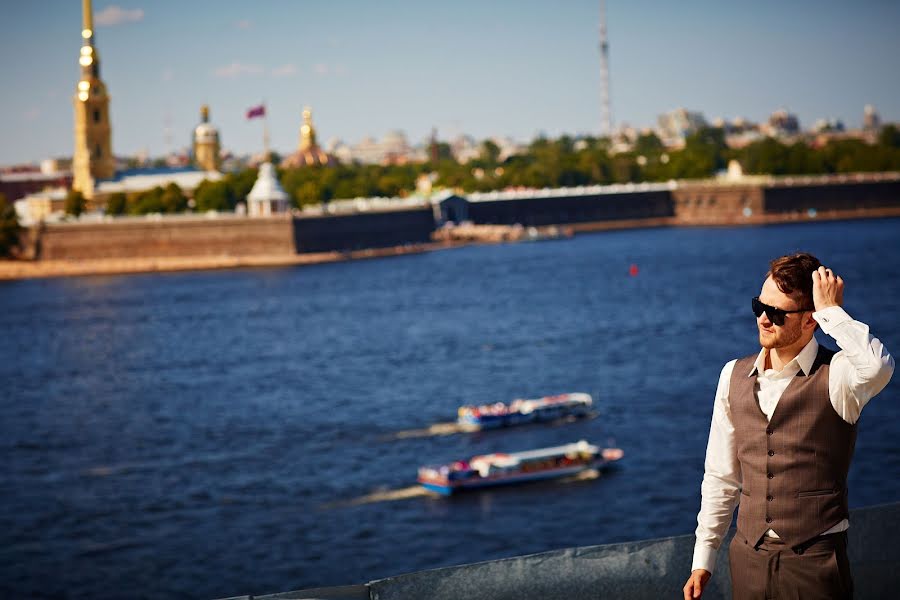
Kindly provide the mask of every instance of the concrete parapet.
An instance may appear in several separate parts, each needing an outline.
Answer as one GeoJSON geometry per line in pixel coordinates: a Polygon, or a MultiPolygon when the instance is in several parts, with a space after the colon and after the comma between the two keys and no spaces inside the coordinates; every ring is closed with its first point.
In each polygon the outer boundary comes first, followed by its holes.
{"type": "MultiPolygon", "coordinates": [[[[240,600],[313,600],[459,600],[509,600],[525,598],[539,598],[543,600],[573,600],[605,598],[626,599],[678,598],[690,571],[694,541],[693,534],[662,539],[558,550],[537,554],[418,572],[374,581],[360,585],[311,589],[261,596],[239,596],[240,600]]],[[[851,511],[851,527],[849,531],[849,553],[857,600],[877,600],[896,597],[900,560],[900,502],[851,511]]],[[[733,535],[732,529],[719,553],[715,573],[703,595],[704,600],[731,599],[727,545],[733,535]]]]}

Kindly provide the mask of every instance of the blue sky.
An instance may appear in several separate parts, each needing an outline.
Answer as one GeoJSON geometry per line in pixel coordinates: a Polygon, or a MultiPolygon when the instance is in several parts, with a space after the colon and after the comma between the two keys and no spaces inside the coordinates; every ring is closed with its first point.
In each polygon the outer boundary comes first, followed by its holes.
{"type": "MultiPolygon", "coordinates": [[[[303,105],[311,105],[321,142],[337,136],[350,143],[400,128],[416,143],[436,127],[442,140],[465,132],[479,138],[502,134],[526,141],[536,134],[595,133],[600,129],[599,0],[468,0],[333,0],[326,2],[271,0],[243,1],[95,0],[96,42],[111,100],[114,152],[126,156],[143,149],[155,156],[187,145],[202,103],[210,103],[212,120],[220,129],[224,146],[240,154],[261,149],[261,123],[244,119],[245,108],[266,101],[273,148],[286,153],[295,149],[303,105]],[[171,128],[172,146],[166,145],[165,127],[171,128]]],[[[821,117],[840,117],[848,126],[859,126],[864,104],[874,104],[885,120],[900,120],[900,2],[889,0],[813,0],[730,2],[719,0],[607,0],[613,122],[649,127],[659,113],[681,106],[704,112],[708,118],[742,116],[758,121],[782,106],[798,114],[804,127],[821,117]]],[[[79,75],[81,1],[49,1],[4,3],[0,34],[4,93],[0,97],[0,165],[72,154],[72,98],[79,75]]]]}

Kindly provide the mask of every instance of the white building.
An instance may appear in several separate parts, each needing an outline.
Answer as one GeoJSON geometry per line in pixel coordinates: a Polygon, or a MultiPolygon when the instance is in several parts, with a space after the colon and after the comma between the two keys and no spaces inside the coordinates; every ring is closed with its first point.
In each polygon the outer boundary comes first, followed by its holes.
{"type": "Polygon", "coordinates": [[[257,179],[247,197],[248,213],[250,217],[259,217],[270,216],[274,214],[285,213],[289,210],[289,196],[282,188],[277,178],[273,165],[269,161],[260,165],[257,179]]]}
{"type": "Polygon", "coordinates": [[[658,117],[658,124],[660,137],[665,145],[681,145],[689,135],[708,125],[702,113],[689,111],[685,108],[679,108],[663,114],[658,117]]]}

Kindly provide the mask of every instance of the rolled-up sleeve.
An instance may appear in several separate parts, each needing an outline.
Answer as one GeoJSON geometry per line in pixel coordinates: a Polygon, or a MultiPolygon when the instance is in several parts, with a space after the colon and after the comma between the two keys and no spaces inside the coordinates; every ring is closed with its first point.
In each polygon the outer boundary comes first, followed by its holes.
{"type": "Polygon", "coordinates": [[[697,517],[696,539],[691,570],[704,569],[712,573],[714,569],[718,550],[732,520],[735,507],[739,500],[741,472],[735,446],[734,429],[731,417],[729,397],[730,381],[736,361],[730,361],[722,370],[717,388],[705,461],[705,470],[701,487],[701,507],[697,517]]]}
{"type": "Polygon", "coordinates": [[[815,312],[813,316],[824,332],[835,340],[840,350],[832,359],[829,374],[829,391],[832,404],[837,413],[848,423],[854,423],[858,420],[862,410],[872,397],[878,394],[889,383],[894,370],[894,360],[879,339],[871,335],[868,325],[852,319],[842,307],[834,306],[815,312]]]}

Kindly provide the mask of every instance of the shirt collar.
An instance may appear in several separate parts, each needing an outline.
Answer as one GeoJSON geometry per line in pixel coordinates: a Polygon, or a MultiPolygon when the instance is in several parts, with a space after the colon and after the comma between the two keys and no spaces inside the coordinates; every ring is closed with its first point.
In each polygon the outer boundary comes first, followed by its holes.
{"type": "MultiPolygon", "coordinates": [[[[817,355],[819,346],[814,336],[810,341],[800,352],[796,357],[785,366],[786,370],[792,363],[796,363],[805,375],[809,375],[817,355]]],[[[758,355],[753,367],[747,376],[754,376],[765,371],[765,361],[768,350],[763,348],[758,355]]]]}

